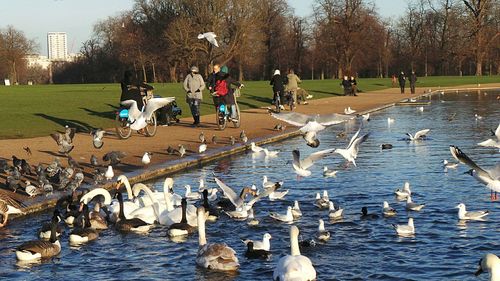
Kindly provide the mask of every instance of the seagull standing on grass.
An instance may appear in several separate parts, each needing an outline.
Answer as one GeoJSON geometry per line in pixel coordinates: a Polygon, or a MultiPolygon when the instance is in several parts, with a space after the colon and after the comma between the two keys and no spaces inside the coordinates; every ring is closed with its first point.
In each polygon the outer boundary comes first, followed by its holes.
{"type": "Polygon", "coordinates": [[[218,43],[216,39],[217,35],[213,32],[207,32],[199,34],[197,38],[200,39],[205,39],[210,43],[216,47],[219,47],[218,43]]]}

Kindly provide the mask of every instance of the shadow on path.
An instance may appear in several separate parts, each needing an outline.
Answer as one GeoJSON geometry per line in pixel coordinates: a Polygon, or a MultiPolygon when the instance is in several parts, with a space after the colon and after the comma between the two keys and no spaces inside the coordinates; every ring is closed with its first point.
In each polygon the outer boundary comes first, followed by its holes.
{"type": "Polygon", "coordinates": [[[89,124],[78,120],[64,119],[53,116],[48,115],[41,113],[36,113],[33,115],[38,116],[44,118],[53,122],[63,127],[67,126],[75,128],[77,132],[90,132],[91,129],[95,129],[89,124]]]}

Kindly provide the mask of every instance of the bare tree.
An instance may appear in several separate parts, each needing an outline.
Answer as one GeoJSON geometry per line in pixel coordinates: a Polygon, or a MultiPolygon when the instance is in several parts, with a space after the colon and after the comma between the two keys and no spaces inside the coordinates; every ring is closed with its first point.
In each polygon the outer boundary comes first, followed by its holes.
{"type": "Polygon", "coordinates": [[[19,79],[18,74],[18,69],[21,67],[25,67],[24,59],[27,54],[32,53],[35,49],[35,44],[33,40],[27,39],[22,31],[16,30],[13,26],[9,26],[2,32],[0,32],[0,63],[4,63],[7,65],[8,75],[12,83],[17,83],[19,79]]]}

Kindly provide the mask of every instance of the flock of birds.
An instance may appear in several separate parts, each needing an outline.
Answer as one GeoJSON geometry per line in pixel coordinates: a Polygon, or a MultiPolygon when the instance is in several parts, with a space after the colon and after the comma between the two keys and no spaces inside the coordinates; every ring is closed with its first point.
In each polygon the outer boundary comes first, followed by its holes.
{"type": "MultiPolygon", "coordinates": [[[[7,186],[16,192],[19,188],[21,176],[36,175],[40,187],[31,187],[28,181],[24,190],[30,197],[43,192],[52,192],[53,188],[70,190],[72,194],[59,199],[50,222],[45,223],[38,232],[40,240],[27,241],[16,248],[15,253],[19,261],[31,262],[57,255],[62,250],[59,238],[62,232],[61,221],[73,228],[69,236],[69,243],[79,245],[98,239],[100,230],[113,226],[120,232],[146,233],[158,224],[168,228],[167,234],[174,239],[181,237],[185,239],[197,231],[199,246],[196,258],[196,265],[213,270],[237,270],[240,265],[235,251],[225,243],[207,242],[205,223],[215,221],[223,214],[235,220],[246,220],[249,227],[261,223],[254,215],[254,205],[263,200],[283,200],[291,190],[283,190],[284,182],[270,182],[265,175],[260,189],[255,186],[245,187],[239,191],[230,187],[214,175],[215,187],[208,187],[204,180],[200,180],[198,191],[194,191],[190,185],[186,185],[184,194],[174,193],[174,180],[168,177],[163,184],[163,192],[155,191],[145,184],[138,183],[131,186],[126,176],[120,175],[114,183],[114,193],[98,187],[91,190],[80,187],[84,177],[80,164],[69,156],[73,148],[74,129],[66,128],[65,132],[51,135],[59,146],[59,151],[67,155],[68,165],[64,168],[58,157],[47,168],[39,163],[34,172],[26,161],[13,156],[12,167],[5,161],[0,161],[0,171],[8,173],[7,186]],[[121,191],[123,186],[128,194],[126,200],[121,191]],[[224,196],[217,196],[221,190],[224,196]]],[[[273,273],[273,280],[316,280],[316,271],[310,259],[301,254],[301,248],[313,245],[318,241],[327,241],[330,237],[323,220],[319,219],[315,239],[299,241],[299,228],[293,224],[290,228],[290,254],[280,258],[273,273]]],[[[365,123],[371,119],[369,115],[354,115],[355,111],[346,107],[344,114],[308,115],[295,112],[270,114],[275,118],[294,126],[298,126],[307,145],[316,149],[320,144],[318,133],[329,126],[360,117],[365,123]]],[[[293,150],[292,168],[299,177],[310,177],[315,162],[336,153],[344,158],[346,167],[351,164],[356,167],[356,161],[362,143],[369,139],[370,133],[362,133],[363,125],[352,136],[346,148],[333,148],[317,151],[304,157],[298,149],[293,150]]],[[[453,169],[461,163],[469,167],[468,173],[491,190],[492,199],[496,198],[496,192],[500,192],[500,164],[490,170],[479,166],[457,147],[452,145],[449,150],[458,163],[443,162],[444,168],[453,169]]],[[[96,168],[95,185],[115,177],[111,166],[119,164],[126,154],[117,150],[104,154],[102,160],[110,163],[104,171],[96,156],[92,155],[90,164],[96,168]]],[[[262,240],[245,239],[246,257],[268,259],[271,254],[271,233],[264,233],[262,240]]],[[[343,218],[344,209],[329,199],[328,192],[324,189],[323,194],[317,193],[313,203],[319,210],[328,210],[328,217],[333,220],[343,218]]],[[[21,213],[22,205],[0,192],[0,227],[5,225],[9,214],[21,213]]],[[[284,213],[270,212],[269,217],[282,223],[292,223],[302,216],[299,201],[294,201],[294,206],[288,206],[284,213]]],[[[406,210],[417,212],[424,208],[425,204],[413,202],[410,186],[408,182],[393,192],[398,200],[406,200],[406,210]]],[[[480,260],[478,274],[484,271],[492,273],[500,269],[500,261],[496,255],[488,254],[480,260]]],[[[482,220],[490,211],[467,211],[466,206],[461,203],[456,206],[459,220],[482,220]]],[[[393,225],[396,234],[400,236],[413,236],[416,232],[413,218],[409,216],[407,224],[393,225]]],[[[262,154],[268,157],[278,157],[279,151],[272,151],[251,142],[249,148],[255,154],[262,154]]],[[[500,125],[491,134],[495,137],[477,145],[500,148],[500,125]]],[[[407,141],[416,142],[425,141],[430,130],[426,129],[408,135],[407,141]]],[[[381,205],[381,216],[389,217],[396,216],[397,212],[385,200],[381,205]]],[[[104,130],[92,131],[94,147],[102,149],[104,130]]],[[[380,216],[376,213],[370,213],[365,206],[361,211],[361,219],[374,219],[380,216]]],[[[207,148],[207,141],[203,132],[199,135],[200,144],[198,153],[204,153],[207,148]]],[[[170,147],[166,151],[183,157],[188,151],[180,144],[178,150],[170,147]]],[[[335,178],[337,171],[324,166],[322,176],[335,178]]],[[[151,162],[152,153],[146,151],[141,161],[145,166],[151,162]]],[[[240,135],[240,141],[245,144],[249,141],[243,130],[240,135]]],[[[286,126],[278,123],[274,130],[284,130],[286,126]]],[[[382,144],[381,149],[391,149],[392,145],[382,144]]],[[[211,142],[215,144],[220,140],[214,135],[211,142]]],[[[231,136],[230,143],[234,146],[235,138],[231,136]]],[[[337,137],[346,137],[345,133],[337,137]]]]}

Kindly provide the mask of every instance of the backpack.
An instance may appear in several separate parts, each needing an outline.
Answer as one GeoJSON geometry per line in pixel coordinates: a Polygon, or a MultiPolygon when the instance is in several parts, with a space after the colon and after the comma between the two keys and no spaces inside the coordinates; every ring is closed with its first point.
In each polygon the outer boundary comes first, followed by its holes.
{"type": "Polygon", "coordinates": [[[227,95],[228,91],[227,82],[225,79],[220,79],[216,81],[215,90],[216,91],[218,95],[223,96],[227,95]]]}

